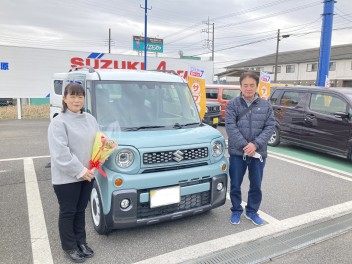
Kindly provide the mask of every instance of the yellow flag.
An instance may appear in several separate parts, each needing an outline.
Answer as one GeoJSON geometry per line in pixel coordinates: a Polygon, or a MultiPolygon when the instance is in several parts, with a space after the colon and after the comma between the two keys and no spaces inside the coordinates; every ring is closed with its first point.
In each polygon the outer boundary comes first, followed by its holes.
{"type": "Polygon", "coordinates": [[[188,76],[188,84],[198,108],[198,109],[201,119],[204,117],[206,108],[206,98],[205,83],[205,79],[196,77],[188,76]]]}

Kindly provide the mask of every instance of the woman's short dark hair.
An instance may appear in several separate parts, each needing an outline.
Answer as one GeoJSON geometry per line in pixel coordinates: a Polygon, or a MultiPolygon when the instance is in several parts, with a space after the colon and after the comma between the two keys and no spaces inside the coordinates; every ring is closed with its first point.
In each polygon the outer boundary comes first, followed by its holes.
{"type": "Polygon", "coordinates": [[[243,72],[241,75],[239,81],[241,86],[242,84],[243,79],[247,78],[248,77],[254,79],[256,81],[257,87],[259,84],[259,78],[258,74],[254,73],[256,72],[249,71],[247,72],[243,72]]]}
{"type": "MultiPolygon", "coordinates": [[[[82,85],[77,83],[71,83],[67,85],[64,90],[64,96],[65,98],[68,94],[73,95],[77,95],[82,96],[82,94],[85,98],[85,93],[84,89],[82,85]]],[[[62,112],[65,113],[68,108],[66,103],[65,103],[63,99],[62,102],[63,107],[62,112]]],[[[81,114],[83,111],[83,109],[81,109],[81,114]]]]}

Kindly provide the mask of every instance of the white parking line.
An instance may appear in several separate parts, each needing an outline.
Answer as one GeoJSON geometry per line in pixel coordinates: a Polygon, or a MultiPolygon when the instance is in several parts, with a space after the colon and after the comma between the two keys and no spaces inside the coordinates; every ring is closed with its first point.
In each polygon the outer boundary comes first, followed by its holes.
{"type": "MultiPolygon", "coordinates": [[[[336,172],[340,174],[345,174],[343,175],[351,176],[352,178],[352,173],[348,173],[348,172],[336,169],[319,164],[296,158],[287,155],[276,153],[277,152],[268,151],[270,157],[272,157],[276,158],[277,156],[285,158],[296,161],[305,163],[306,164],[312,165],[317,167],[326,169],[327,170],[336,172]]],[[[352,169],[351,170],[352,172],[352,169]]]]}
{"type": "Polygon", "coordinates": [[[33,264],[49,264],[53,263],[53,261],[47,231],[39,189],[36,175],[32,158],[23,158],[24,165],[24,169],[25,183],[27,199],[29,220],[31,241],[33,260],[33,264]]]}
{"type": "MultiPolygon", "coordinates": [[[[184,248],[164,254],[137,262],[134,264],[152,264],[156,263],[171,264],[181,263],[187,261],[201,257],[205,255],[215,252],[247,242],[278,233],[279,232],[285,231],[319,220],[327,218],[335,217],[352,212],[352,201],[344,203],[305,214],[286,219],[272,224],[268,224],[248,230],[201,243],[184,248]]],[[[229,224],[229,228],[234,226],[229,224]]]]}
{"type": "Polygon", "coordinates": [[[47,155],[49,156],[38,156],[28,157],[14,158],[4,159],[0,159],[0,162],[5,161],[11,161],[20,160],[29,159],[44,158],[48,158],[51,156],[47,155]]]}
{"type": "MultiPolygon", "coordinates": [[[[343,176],[339,174],[332,172],[326,170],[325,168],[321,169],[318,168],[314,166],[307,165],[302,163],[304,161],[297,161],[289,160],[289,159],[277,156],[271,154],[270,157],[272,157],[276,159],[282,160],[289,163],[293,164],[316,171],[324,173],[337,178],[343,179],[347,181],[351,181],[352,183],[352,179],[351,177],[343,176]]],[[[345,171],[344,173],[347,175],[348,175],[345,171]]]]}

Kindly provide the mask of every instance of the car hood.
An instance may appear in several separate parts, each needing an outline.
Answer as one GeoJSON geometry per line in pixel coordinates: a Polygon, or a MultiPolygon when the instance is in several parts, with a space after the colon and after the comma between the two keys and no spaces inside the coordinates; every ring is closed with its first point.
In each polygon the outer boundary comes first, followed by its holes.
{"type": "Polygon", "coordinates": [[[210,143],[213,139],[222,137],[221,133],[217,130],[209,126],[205,126],[195,127],[183,129],[174,129],[152,130],[129,131],[113,132],[113,133],[106,131],[105,133],[107,136],[116,140],[119,146],[133,146],[138,149],[145,148],[166,147],[171,146],[190,145],[206,143],[210,143]]]}

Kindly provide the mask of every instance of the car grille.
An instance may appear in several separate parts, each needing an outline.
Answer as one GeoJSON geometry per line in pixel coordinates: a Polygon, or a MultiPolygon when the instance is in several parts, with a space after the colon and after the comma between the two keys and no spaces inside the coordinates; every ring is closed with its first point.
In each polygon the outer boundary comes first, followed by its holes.
{"type": "Polygon", "coordinates": [[[154,164],[168,163],[200,159],[208,157],[208,150],[207,146],[202,148],[186,149],[168,151],[158,152],[154,152],[144,153],[143,156],[143,164],[147,165],[154,164]]]}
{"type": "Polygon", "coordinates": [[[179,166],[163,167],[159,168],[147,169],[142,172],[143,174],[148,173],[152,173],[164,171],[168,171],[184,169],[191,168],[199,167],[203,166],[207,166],[209,164],[206,162],[203,162],[199,163],[191,164],[177,165],[179,166]]]}
{"type": "Polygon", "coordinates": [[[182,196],[180,203],[154,208],[150,208],[150,203],[139,203],[137,210],[137,219],[143,219],[161,216],[183,211],[200,207],[205,205],[210,204],[210,199],[211,195],[210,191],[206,191],[198,193],[182,196]]]}
{"type": "Polygon", "coordinates": [[[208,107],[208,112],[219,112],[220,110],[220,106],[208,106],[207,109],[208,107]]]}

